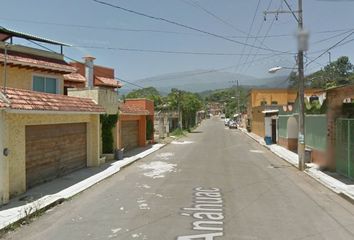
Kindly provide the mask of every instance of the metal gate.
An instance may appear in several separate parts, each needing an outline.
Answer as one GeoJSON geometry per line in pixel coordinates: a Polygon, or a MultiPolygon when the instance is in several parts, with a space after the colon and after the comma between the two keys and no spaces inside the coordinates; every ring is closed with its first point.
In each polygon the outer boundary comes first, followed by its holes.
{"type": "Polygon", "coordinates": [[[336,122],[336,166],[337,172],[350,178],[354,180],[354,119],[349,119],[339,118],[336,122]]]}

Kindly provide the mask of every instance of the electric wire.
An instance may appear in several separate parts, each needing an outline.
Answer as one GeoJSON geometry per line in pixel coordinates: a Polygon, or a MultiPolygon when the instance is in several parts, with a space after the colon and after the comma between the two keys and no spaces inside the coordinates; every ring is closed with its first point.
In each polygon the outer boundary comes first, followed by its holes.
{"type": "MultiPolygon", "coordinates": [[[[74,47],[81,48],[95,49],[104,50],[111,50],[126,51],[130,52],[147,53],[152,53],[171,54],[192,55],[200,55],[221,56],[240,56],[245,55],[247,54],[237,53],[207,52],[203,52],[185,51],[165,50],[142,49],[134,48],[129,48],[109,47],[100,46],[80,45],[74,45],[74,47]]],[[[273,53],[259,53],[255,54],[251,54],[251,55],[264,56],[270,55],[273,53]]],[[[286,53],[289,54],[291,53],[286,53]]]]}
{"type": "MultiPolygon", "coordinates": [[[[245,39],[245,44],[247,44],[249,39],[250,34],[251,35],[255,19],[257,15],[257,14],[260,4],[260,2],[262,1],[258,0],[254,14],[249,29],[246,40],[245,39]]],[[[242,59],[242,56],[238,59],[236,70],[235,68],[235,71],[238,71],[239,67],[238,66],[240,63],[242,59]]],[[[243,45],[242,51],[242,55],[245,51],[246,47],[246,45],[243,45]]],[[[270,0],[270,6],[271,4],[273,0],[270,0]]]]}
{"type": "Polygon", "coordinates": [[[347,39],[354,34],[354,31],[351,32],[339,41],[337,42],[327,49],[322,53],[308,63],[307,62],[306,67],[308,66],[321,57],[325,54],[332,49],[336,47],[342,43],[347,39]]]}
{"type": "Polygon", "coordinates": [[[240,41],[239,41],[214,33],[204,30],[199,29],[195,27],[194,27],[161,17],[157,17],[144,13],[133,10],[119,6],[119,5],[112,4],[104,1],[96,0],[91,0],[99,4],[114,8],[133,14],[141,16],[147,18],[168,23],[174,25],[184,28],[188,29],[208,35],[221,39],[241,45],[245,45],[251,47],[256,48],[267,51],[283,53],[285,52],[279,50],[260,47],[253,46],[250,44],[246,44],[240,41]]]}
{"type": "MultiPolygon", "coordinates": [[[[42,48],[54,53],[58,53],[56,51],[36,42],[28,39],[25,39],[28,41],[42,48]]],[[[114,77],[115,79],[129,84],[135,86],[139,88],[146,88],[142,86],[134,83],[130,81],[122,79],[123,78],[119,78],[115,76],[114,77]]],[[[73,58],[63,54],[63,55],[65,58],[78,63],[83,63],[73,58]]],[[[85,64],[84,62],[83,64],[85,64]]]]}

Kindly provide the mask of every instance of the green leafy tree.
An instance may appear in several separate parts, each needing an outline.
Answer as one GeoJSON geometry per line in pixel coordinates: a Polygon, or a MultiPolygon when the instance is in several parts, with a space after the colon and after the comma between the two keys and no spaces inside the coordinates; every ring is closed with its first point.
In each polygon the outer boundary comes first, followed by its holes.
{"type": "Polygon", "coordinates": [[[184,91],[180,90],[173,88],[175,89],[171,89],[171,91],[168,95],[166,99],[169,109],[173,110],[180,111],[180,116],[183,117],[179,120],[182,122],[182,127],[185,129],[189,129],[194,126],[196,113],[203,108],[203,102],[199,95],[194,93],[184,91]]]}
{"type": "Polygon", "coordinates": [[[156,89],[153,87],[148,87],[146,88],[135,90],[129,93],[124,97],[128,99],[131,98],[145,98],[154,101],[154,106],[157,106],[161,104],[162,102],[161,96],[157,89],[156,89]]]}
{"type": "Polygon", "coordinates": [[[342,56],[335,61],[327,65],[322,69],[306,77],[306,79],[310,84],[311,87],[316,88],[328,88],[347,84],[354,83],[354,72],[353,74],[354,67],[347,56],[342,56]]]}

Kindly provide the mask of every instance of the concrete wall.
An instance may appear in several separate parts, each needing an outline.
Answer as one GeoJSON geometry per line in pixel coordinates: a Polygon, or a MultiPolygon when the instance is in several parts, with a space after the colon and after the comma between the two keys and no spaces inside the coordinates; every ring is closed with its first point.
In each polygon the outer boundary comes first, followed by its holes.
{"type": "Polygon", "coordinates": [[[107,89],[96,87],[91,89],[87,88],[74,88],[68,89],[68,96],[71,96],[85,98],[89,98],[93,99],[96,103],[104,107],[106,111],[107,114],[117,114],[118,110],[118,96],[117,92],[107,89]]]}
{"type": "Polygon", "coordinates": [[[265,137],[265,128],[264,115],[262,112],[264,108],[262,107],[254,107],[256,108],[252,108],[252,112],[251,127],[251,131],[261,137],[265,137]]]}
{"type": "MultiPolygon", "coordinates": [[[[11,197],[22,193],[26,191],[26,160],[25,137],[25,127],[29,125],[54,124],[71,123],[80,123],[84,122],[87,123],[87,145],[88,143],[87,152],[87,166],[99,166],[99,138],[100,132],[99,115],[73,114],[25,114],[5,113],[3,116],[3,120],[1,124],[7,124],[8,137],[3,138],[2,145],[6,144],[9,150],[9,155],[6,159],[8,164],[8,168],[3,163],[1,170],[2,172],[7,171],[9,177],[2,182],[2,186],[3,196],[6,195],[6,191],[11,197]]],[[[5,197],[4,202],[8,201],[5,197]]]]}
{"type": "Polygon", "coordinates": [[[354,98],[354,85],[347,85],[349,86],[340,87],[333,89],[327,90],[327,104],[328,102],[327,109],[327,150],[326,167],[335,172],[336,166],[335,154],[336,136],[335,128],[336,126],[336,119],[340,117],[342,113],[343,100],[347,98],[354,98]]]}
{"type": "MultiPolygon", "coordinates": [[[[33,88],[33,76],[37,75],[40,76],[45,76],[52,77],[58,79],[59,86],[58,87],[58,94],[63,94],[64,86],[63,74],[59,74],[48,71],[36,71],[32,69],[28,69],[15,67],[11,66],[7,66],[7,82],[6,86],[9,87],[23,89],[32,90],[33,88]]],[[[0,86],[3,87],[4,85],[4,73],[3,75],[4,67],[0,65],[0,86]]]]}
{"type": "Polygon", "coordinates": [[[8,202],[9,198],[9,163],[8,157],[4,156],[3,152],[6,147],[7,149],[8,145],[8,129],[7,123],[5,120],[5,113],[2,109],[0,112],[0,204],[8,202]]]}

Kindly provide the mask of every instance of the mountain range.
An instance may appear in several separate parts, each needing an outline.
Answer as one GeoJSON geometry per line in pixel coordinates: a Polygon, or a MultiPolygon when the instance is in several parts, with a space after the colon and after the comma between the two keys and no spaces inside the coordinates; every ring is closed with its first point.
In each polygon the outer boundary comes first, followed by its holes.
{"type": "MultiPolygon", "coordinates": [[[[239,85],[251,87],[280,88],[286,88],[288,85],[287,76],[278,76],[270,78],[258,78],[251,76],[236,73],[208,70],[196,70],[194,71],[180,72],[160,75],[152,77],[137,80],[132,83],[144,87],[154,87],[163,95],[170,92],[171,88],[176,88],[182,90],[193,92],[200,92],[209,90],[227,88],[236,85],[236,80],[239,80],[239,85]]],[[[120,91],[123,94],[130,92],[123,87],[120,91]]]]}

